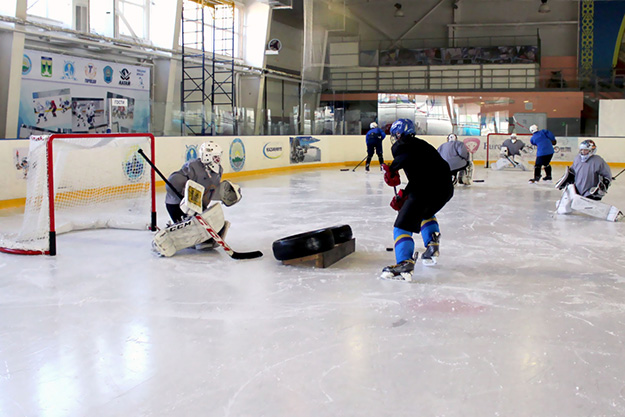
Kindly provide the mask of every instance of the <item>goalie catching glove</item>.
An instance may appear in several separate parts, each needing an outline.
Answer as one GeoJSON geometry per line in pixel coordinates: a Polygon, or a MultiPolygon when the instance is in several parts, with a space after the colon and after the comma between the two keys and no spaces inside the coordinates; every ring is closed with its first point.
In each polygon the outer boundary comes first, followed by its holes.
{"type": "Polygon", "coordinates": [[[560,179],[555,185],[555,188],[562,190],[568,185],[570,184],[574,184],[575,180],[575,174],[573,170],[569,167],[568,166],[563,175],[560,179]]]}
{"type": "Polygon", "coordinates": [[[401,181],[399,174],[397,171],[391,171],[390,167],[389,166],[385,164],[381,164],[381,166],[384,172],[384,181],[385,181],[387,185],[392,186],[392,187],[400,185],[401,181]]]}
{"type": "Polygon", "coordinates": [[[407,193],[403,192],[405,191],[404,189],[400,189],[400,190],[393,198],[390,204],[390,205],[394,210],[399,211],[400,211],[408,197],[407,193]]]}
{"type": "Polygon", "coordinates": [[[241,200],[242,196],[239,185],[233,183],[227,180],[225,180],[220,183],[219,188],[219,194],[224,205],[228,207],[231,206],[241,200]]]}

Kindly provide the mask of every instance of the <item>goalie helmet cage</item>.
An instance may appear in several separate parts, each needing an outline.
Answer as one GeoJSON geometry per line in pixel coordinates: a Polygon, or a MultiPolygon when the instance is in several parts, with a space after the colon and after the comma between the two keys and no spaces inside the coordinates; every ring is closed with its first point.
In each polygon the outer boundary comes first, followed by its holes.
{"type": "Polygon", "coordinates": [[[27,255],[56,255],[56,235],[76,230],[107,228],[156,230],[155,174],[138,153],[141,148],[155,160],[154,135],[147,133],[128,133],[124,134],[54,134],[50,136],[31,136],[29,143],[27,187],[23,221],[20,231],[12,234],[0,234],[0,252],[27,255]]]}
{"type": "MultiPolygon", "coordinates": [[[[511,133],[490,133],[487,135],[486,148],[485,168],[489,168],[490,164],[490,156],[491,150],[498,151],[494,154],[498,159],[499,155],[499,150],[503,142],[511,137],[511,133]]],[[[517,139],[522,140],[525,146],[532,146],[529,141],[533,134],[526,134],[516,133],[517,139]]]]}

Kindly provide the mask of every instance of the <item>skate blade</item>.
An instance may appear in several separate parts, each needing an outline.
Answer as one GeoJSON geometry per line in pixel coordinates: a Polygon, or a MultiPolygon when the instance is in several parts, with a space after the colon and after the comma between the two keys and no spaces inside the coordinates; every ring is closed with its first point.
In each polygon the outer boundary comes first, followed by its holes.
{"type": "Polygon", "coordinates": [[[410,273],[402,273],[398,275],[394,275],[393,273],[389,272],[384,272],[380,275],[380,279],[385,280],[393,281],[408,282],[412,282],[412,274],[410,273]]]}
{"type": "Polygon", "coordinates": [[[434,258],[426,259],[422,259],[422,262],[424,266],[433,266],[437,264],[437,260],[436,257],[432,257],[434,258]]]}

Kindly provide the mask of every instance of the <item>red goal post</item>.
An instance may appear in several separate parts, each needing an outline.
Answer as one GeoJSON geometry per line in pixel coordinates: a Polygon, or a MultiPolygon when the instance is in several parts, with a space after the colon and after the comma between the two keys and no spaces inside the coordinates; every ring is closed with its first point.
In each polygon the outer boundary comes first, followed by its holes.
{"type": "Polygon", "coordinates": [[[155,152],[153,135],[149,133],[117,134],[55,134],[48,136],[31,136],[29,143],[27,183],[26,197],[22,227],[17,233],[0,233],[0,252],[28,255],[56,254],[56,235],[76,230],[108,228],[156,230],[155,173],[138,153],[140,148],[154,160],[155,152]]]}
{"type": "MultiPolygon", "coordinates": [[[[489,168],[491,161],[494,162],[499,159],[501,145],[502,145],[504,141],[511,138],[511,133],[490,133],[487,135],[486,146],[486,150],[485,167],[489,168]]],[[[517,133],[516,135],[518,140],[521,140],[525,145],[525,147],[532,147],[530,141],[532,134],[523,134],[517,133]]]]}

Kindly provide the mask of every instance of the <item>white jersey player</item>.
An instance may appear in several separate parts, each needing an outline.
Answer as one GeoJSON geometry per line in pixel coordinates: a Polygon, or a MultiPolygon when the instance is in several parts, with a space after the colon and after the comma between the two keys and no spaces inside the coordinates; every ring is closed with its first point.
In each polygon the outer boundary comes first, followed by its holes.
{"type": "Polygon", "coordinates": [[[163,256],[171,256],[181,249],[194,246],[198,249],[213,248],[216,244],[210,237],[202,224],[194,217],[183,195],[188,181],[194,182],[205,188],[201,203],[203,211],[200,216],[224,239],[230,224],[224,217],[220,204],[209,206],[212,201],[221,201],[225,206],[230,206],[238,202],[241,198],[240,187],[226,180],[221,181],[223,170],[221,163],[222,150],[218,144],[211,141],[201,145],[199,151],[200,157],[186,162],[180,169],[169,175],[165,202],[166,207],[174,224],[167,226],[156,234],[153,241],[153,249],[163,256]]]}
{"type": "Polygon", "coordinates": [[[524,164],[522,157],[522,152],[524,149],[525,145],[522,141],[517,139],[517,135],[513,132],[508,140],[507,138],[502,144],[500,148],[500,159],[491,167],[495,170],[500,170],[506,168],[513,168],[525,171],[527,169],[524,164]]]}
{"type": "Polygon", "coordinates": [[[567,168],[566,172],[556,185],[557,189],[564,189],[561,199],[556,204],[558,214],[568,214],[574,211],[579,212],[610,221],[617,221],[624,215],[615,207],[599,201],[605,196],[612,181],[611,171],[607,163],[596,152],[596,143],[591,140],[583,140],[579,146],[579,153],[576,157],[571,168],[567,168]]]}
{"type": "Polygon", "coordinates": [[[457,134],[452,133],[447,136],[447,142],[440,145],[437,151],[445,161],[449,164],[452,176],[452,180],[454,185],[458,183],[466,185],[470,185],[472,181],[473,166],[468,149],[464,143],[458,140],[457,134]]]}

